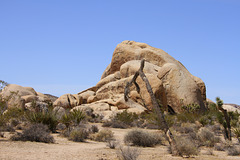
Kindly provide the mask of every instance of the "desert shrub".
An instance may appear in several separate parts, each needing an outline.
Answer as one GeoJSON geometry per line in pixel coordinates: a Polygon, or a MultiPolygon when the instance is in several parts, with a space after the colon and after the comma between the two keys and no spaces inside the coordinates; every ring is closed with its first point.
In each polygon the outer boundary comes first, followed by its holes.
{"type": "Polygon", "coordinates": [[[32,141],[39,142],[50,143],[54,143],[54,139],[50,134],[47,126],[42,124],[33,124],[28,128],[24,130],[23,129],[23,133],[18,133],[12,136],[11,139],[11,140],[16,141],[32,141]]]}
{"type": "Polygon", "coordinates": [[[3,116],[5,117],[7,121],[8,121],[13,118],[16,119],[20,120],[24,120],[24,113],[25,113],[23,109],[22,108],[12,107],[14,108],[9,108],[4,114],[3,116]]]}
{"type": "Polygon", "coordinates": [[[210,125],[208,124],[213,125],[214,121],[212,116],[208,114],[204,114],[206,115],[202,115],[199,119],[199,121],[202,125],[203,126],[210,125]]]}
{"type": "Polygon", "coordinates": [[[118,142],[114,139],[109,139],[111,140],[107,140],[107,147],[109,147],[111,149],[115,149],[118,144],[118,142]]]}
{"type": "Polygon", "coordinates": [[[176,146],[177,152],[179,156],[184,156],[189,157],[194,155],[198,155],[199,152],[198,149],[193,142],[189,139],[185,137],[176,137],[176,146]]]}
{"type": "Polygon", "coordinates": [[[192,103],[192,104],[185,105],[181,107],[184,112],[191,113],[195,113],[199,111],[200,107],[198,104],[196,104],[192,103]]]}
{"type": "Polygon", "coordinates": [[[239,128],[235,128],[233,131],[235,135],[239,142],[240,144],[240,126],[239,128]]]}
{"type": "Polygon", "coordinates": [[[113,139],[113,134],[114,134],[111,130],[107,129],[102,129],[104,130],[101,130],[97,133],[92,134],[88,137],[92,140],[102,142],[107,142],[109,140],[113,139]]]}
{"type": "Polygon", "coordinates": [[[11,132],[15,132],[15,130],[11,125],[7,124],[6,125],[0,126],[0,131],[11,132]]]}
{"type": "Polygon", "coordinates": [[[122,112],[115,115],[111,120],[111,121],[104,122],[103,127],[121,128],[123,129],[131,127],[136,125],[136,121],[138,121],[138,115],[135,113],[126,112],[128,111],[126,110],[122,112]]]}
{"type": "Polygon", "coordinates": [[[73,109],[70,113],[71,120],[72,120],[75,125],[79,125],[81,121],[85,119],[86,117],[86,116],[84,112],[85,111],[83,111],[79,109],[73,109]]]}
{"type": "Polygon", "coordinates": [[[57,131],[56,130],[56,128],[59,122],[56,115],[53,111],[49,110],[48,112],[27,112],[25,115],[26,119],[30,122],[35,124],[40,123],[41,123],[48,126],[49,129],[53,132],[57,131]]]}
{"type": "Polygon", "coordinates": [[[125,129],[130,127],[130,126],[123,122],[115,120],[113,120],[111,126],[113,128],[118,128],[125,129]]]}
{"type": "Polygon", "coordinates": [[[198,133],[197,135],[199,140],[200,141],[202,145],[209,147],[213,147],[215,144],[216,143],[220,142],[220,139],[219,138],[215,136],[213,132],[206,128],[201,128],[198,133]]]}
{"type": "Polygon", "coordinates": [[[235,146],[233,146],[229,148],[228,149],[227,153],[228,151],[228,155],[233,156],[239,156],[240,154],[240,147],[238,146],[239,147],[235,146]]]}
{"type": "Polygon", "coordinates": [[[114,118],[115,119],[126,124],[127,125],[131,126],[131,124],[134,120],[138,119],[138,115],[135,113],[126,112],[128,111],[126,110],[122,112],[117,114],[114,118]]]}
{"type": "Polygon", "coordinates": [[[140,150],[136,148],[128,147],[130,146],[124,147],[121,146],[118,151],[117,154],[119,159],[122,160],[137,160],[137,159],[140,154],[140,150]]]}
{"type": "Polygon", "coordinates": [[[195,123],[193,122],[197,121],[197,119],[199,115],[196,115],[196,113],[192,113],[184,112],[182,113],[180,113],[176,115],[177,119],[177,121],[181,123],[185,123],[189,122],[190,123],[195,123]]]}
{"type": "Polygon", "coordinates": [[[90,129],[89,127],[89,132],[92,133],[97,133],[99,130],[97,126],[96,125],[92,125],[90,129]]]}
{"type": "Polygon", "coordinates": [[[231,126],[233,127],[237,127],[239,124],[239,118],[240,114],[236,111],[234,112],[228,112],[228,114],[231,120],[231,126]]]}
{"type": "Polygon", "coordinates": [[[65,113],[60,120],[60,122],[66,126],[66,128],[69,128],[72,122],[72,119],[69,113],[65,113]]]}
{"type": "Polygon", "coordinates": [[[104,121],[102,125],[102,127],[111,127],[112,123],[112,121],[104,121]]]}
{"type": "Polygon", "coordinates": [[[218,151],[225,151],[225,145],[222,143],[217,143],[214,145],[214,149],[218,151]]]}
{"type": "Polygon", "coordinates": [[[81,110],[77,109],[75,109],[70,112],[64,114],[60,120],[61,123],[65,124],[68,129],[71,125],[72,125],[76,126],[80,124],[80,122],[82,122],[86,117],[85,113],[81,110]]]}
{"type": "Polygon", "coordinates": [[[219,124],[216,124],[212,125],[208,125],[206,126],[207,128],[215,133],[215,136],[217,134],[218,135],[222,134],[222,129],[220,125],[219,124]]]}
{"type": "Polygon", "coordinates": [[[79,142],[84,142],[87,138],[89,134],[87,130],[82,128],[76,128],[71,131],[69,136],[68,139],[72,141],[79,142]]]}
{"type": "Polygon", "coordinates": [[[127,144],[129,144],[129,143],[136,146],[151,147],[157,145],[157,144],[161,144],[163,139],[162,140],[162,135],[161,135],[157,133],[153,133],[143,130],[137,129],[133,129],[135,130],[130,131],[126,134],[124,138],[124,142],[127,144]]]}
{"type": "Polygon", "coordinates": [[[17,119],[13,118],[9,120],[11,121],[9,122],[11,126],[15,127],[20,124],[20,121],[17,119]]]}

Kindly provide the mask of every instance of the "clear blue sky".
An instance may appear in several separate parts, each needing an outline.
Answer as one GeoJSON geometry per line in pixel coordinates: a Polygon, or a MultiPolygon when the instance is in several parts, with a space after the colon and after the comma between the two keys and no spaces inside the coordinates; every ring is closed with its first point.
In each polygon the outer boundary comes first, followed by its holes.
{"type": "Polygon", "coordinates": [[[210,99],[214,100],[216,96],[220,96],[226,103],[235,103],[240,104],[240,70],[240,0],[234,0],[123,0],[119,1],[115,0],[0,0],[0,68],[1,66],[0,78],[10,83],[33,87],[39,92],[48,93],[59,96],[68,93],[76,93],[95,85],[100,79],[101,75],[107,66],[111,61],[112,54],[117,44],[125,40],[132,40],[146,43],[154,47],[163,49],[176,59],[182,62],[192,74],[201,78],[205,83],[207,87],[207,95],[210,99]]]}

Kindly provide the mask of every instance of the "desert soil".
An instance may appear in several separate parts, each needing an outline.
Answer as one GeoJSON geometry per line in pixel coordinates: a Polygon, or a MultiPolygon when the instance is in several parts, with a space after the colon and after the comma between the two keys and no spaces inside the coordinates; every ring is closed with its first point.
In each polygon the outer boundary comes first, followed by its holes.
{"type": "MultiPolygon", "coordinates": [[[[117,153],[118,149],[111,149],[103,142],[97,142],[88,140],[85,142],[75,142],[69,141],[65,138],[58,135],[60,134],[53,134],[56,142],[53,144],[39,143],[35,142],[31,142],[9,141],[9,134],[5,132],[5,137],[0,139],[0,160],[16,160],[18,159],[23,160],[31,160],[35,159],[42,160],[54,159],[61,160],[68,160],[66,159],[75,160],[118,160],[117,153]]],[[[138,158],[140,160],[172,160],[185,159],[187,158],[175,157],[168,153],[168,147],[160,145],[156,147],[148,147],[144,148],[142,147],[138,147],[141,152],[138,158]]],[[[213,155],[207,155],[207,148],[201,150],[200,155],[187,159],[205,160],[229,160],[240,159],[240,157],[232,156],[227,156],[226,152],[217,151],[213,151],[213,155]]],[[[131,129],[118,129],[110,128],[114,133],[115,138],[123,145],[123,136],[131,129]]],[[[97,124],[101,130],[101,124],[97,124]]]]}

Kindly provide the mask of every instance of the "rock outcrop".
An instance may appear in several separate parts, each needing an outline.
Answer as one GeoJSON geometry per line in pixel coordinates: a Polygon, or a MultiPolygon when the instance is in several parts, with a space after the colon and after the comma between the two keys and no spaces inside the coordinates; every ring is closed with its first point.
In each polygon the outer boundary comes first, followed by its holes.
{"type": "Polygon", "coordinates": [[[34,101],[36,104],[42,108],[46,108],[47,105],[48,107],[48,103],[53,102],[52,100],[54,96],[50,96],[43,94],[39,92],[36,92],[33,88],[29,87],[23,87],[19,85],[13,84],[9,84],[3,89],[1,93],[0,93],[3,99],[3,100],[7,101],[7,108],[17,107],[20,108],[31,108],[31,103],[34,101]]]}
{"type": "Polygon", "coordinates": [[[146,61],[144,71],[152,87],[154,93],[160,104],[165,107],[171,107],[176,112],[181,112],[181,106],[191,104],[198,104],[202,110],[205,110],[206,92],[206,88],[204,82],[199,78],[194,76],[178,61],[162,50],[150,46],[144,43],[140,43],[132,41],[123,41],[122,43],[118,44],[113,54],[111,63],[108,66],[103,73],[100,81],[93,87],[76,95],[62,95],[54,104],[54,106],[61,106],[65,108],[69,106],[79,108],[88,106],[97,112],[108,116],[121,111],[122,109],[126,109],[129,111],[138,112],[142,112],[147,109],[152,109],[151,100],[146,88],[145,84],[140,77],[136,78],[141,90],[139,95],[134,86],[131,89],[130,96],[131,100],[128,102],[124,102],[124,90],[126,83],[130,81],[135,73],[140,68],[140,62],[143,58],[146,61]],[[99,107],[92,107],[97,106],[99,107]]]}

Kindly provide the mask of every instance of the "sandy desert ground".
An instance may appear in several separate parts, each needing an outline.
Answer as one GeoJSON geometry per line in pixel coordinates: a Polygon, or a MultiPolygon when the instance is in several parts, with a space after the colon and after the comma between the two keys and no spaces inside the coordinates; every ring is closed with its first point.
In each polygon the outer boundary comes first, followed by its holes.
{"type": "MultiPolygon", "coordinates": [[[[52,159],[65,160],[69,159],[74,160],[118,160],[117,153],[118,149],[111,149],[103,142],[97,142],[88,140],[84,143],[68,141],[67,139],[62,137],[57,134],[53,134],[56,141],[54,144],[50,144],[33,142],[21,142],[19,141],[15,142],[8,140],[10,134],[5,132],[5,137],[0,139],[0,160],[14,160],[18,159],[29,160],[37,159],[40,160],[48,160],[52,159]]],[[[171,160],[186,159],[186,158],[179,157],[175,157],[169,154],[167,150],[168,147],[160,145],[156,147],[148,147],[144,148],[142,147],[138,147],[141,152],[138,158],[140,160],[171,160]]],[[[213,155],[207,155],[207,148],[201,149],[201,151],[199,156],[192,157],[187,159],[206,160],[234,160],[240,159],[240,157],[232,156],[227,156],[227,152],[217,151],[213,151],[213,155]]],[[[115,138],[123,145],[123,136],[131,129],[118,129],[110,128],[114,133],[115,138]]],[[[101,130],[101,124],[97,124],[101,130]]]]}

